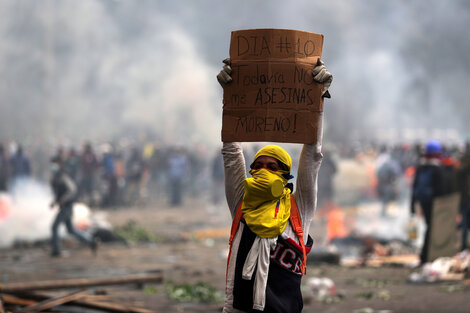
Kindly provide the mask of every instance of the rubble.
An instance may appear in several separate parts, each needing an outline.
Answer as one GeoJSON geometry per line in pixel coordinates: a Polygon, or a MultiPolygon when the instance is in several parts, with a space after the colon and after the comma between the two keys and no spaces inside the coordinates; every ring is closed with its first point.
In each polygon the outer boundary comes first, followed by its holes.
{"type": "Polygon", "coordinates": [[[411,273],[409,277],[409,281],[415,283],[429,283],[439,281],[449,281],[462,280],[470,275],[470,252],[466,250],[457,254],[453,257],[442,257],[435,260],[433,262],[429,262],[420,267],[418,271],[411,273]]]}
{"type": "Polygon", "coordinates": [[[337,292],[335,284],[333,280],[327,277],[313,277],[308,279],[307,283],[307,287],[310,292],[310,296],[312,296],[314,301],[325,303],[335,303],[340,301],[343,297],[343,295],[337,292]]]}

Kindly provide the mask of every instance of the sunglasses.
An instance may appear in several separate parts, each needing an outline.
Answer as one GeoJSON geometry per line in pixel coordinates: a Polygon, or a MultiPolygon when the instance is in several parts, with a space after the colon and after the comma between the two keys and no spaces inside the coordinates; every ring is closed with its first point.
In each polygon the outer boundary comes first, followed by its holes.
{"type": "Polygon", "coordinates": [[[281,169],[278,163],[274,162],[270,162],[264,163],[265,162],[256,161],[251,167],[252,169],[257,170],[264,168],[273,171],[277,171],[281,170],[281,169]]]}

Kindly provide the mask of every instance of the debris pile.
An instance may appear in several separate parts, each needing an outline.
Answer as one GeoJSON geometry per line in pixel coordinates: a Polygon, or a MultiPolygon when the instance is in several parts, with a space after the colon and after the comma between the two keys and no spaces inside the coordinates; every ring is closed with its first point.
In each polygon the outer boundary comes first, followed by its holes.
{"type": "Polygon", "coordinates": [[[416,283],[429,282],[443,281],[462,280],[470,277],[470,252],[468,249],[457,254],[453,257],[441,257],[432,262],[425,263],[419,270],[414,272],[409,276],[409,280],[416,283]]]}
{"type": "Polygon", "coordinates": [[[328,303],[332,303],[339,302],[342,297],[338,292],[337,294],[335,283],[330,278],[326,277],[313,277],[308,280],[307,285],[310,290],[311,294],[313,295],[313,299],[318,302],[328,303]]]}
{"type": "Polygon", "coordinates": [[[108,296],[106,290],[98,291],[90,288],[99,286],[133,284],[141,285],[145,283],[161,283],[163,279],[163,274],[159,271],[156,272],[128,275],[118,277],[100,278],[90,278],[59,280],[40,281],[24,283],[14,283],[0,284],[0,312],[38,312],[48,310],[59,307],[61,312],[68,312],[67,306],[73,311],[72,307],[79,307],[82,312],[87,308],[108,312],[125,312],[146,313],[155,312],[148,309],[117,303],[108,296]],[[44,292],[44,290],[54,290],[54,292],[44,292]],[[73,290],[71,291],[61,291],[61,289],[73,290]]]}
{"type": "Polygon", "coordinates": [[[400,240],[386,240],[374,238],[370,236],[361,237],[357,236],[349,236],[342,238],[334,238],[328,247],[325,251],[320,251],[312,250],[311,254],[319,254],[308,259],[323,261],[329,263],[340,264],[346,266],[371,266],[375,267],[387,265],[402,266],[413,266],[417,264],[419,260],[415,252],[415,248],[408,243],[400,240]]]}

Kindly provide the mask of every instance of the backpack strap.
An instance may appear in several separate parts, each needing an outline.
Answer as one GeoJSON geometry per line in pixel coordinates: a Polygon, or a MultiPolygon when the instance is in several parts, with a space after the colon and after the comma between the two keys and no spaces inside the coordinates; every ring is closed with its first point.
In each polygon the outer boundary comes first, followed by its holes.
{"type": "Polygon", "coordinates": [[[228,269],[231,256],[232,248],[232,243],[235,236],[238,230],[242,216],[242,211],[241,207],[242,207],[243,200],[242,200],[237,208],[233,219],[230,233],[229,244],[229,252],[227,261],[226,278],[228,275],[228,269]]]}
{"type": "Polygon", "coordinates": [[[291,204],[290,217],[289,219],[292,227],[298,238],[300,245],[302,249],[303,257],[301,268],[302,273],[305,274],[306,272],[306,260],[307,260],[305,243],[304,242],[303,235],[302,223],[298,207],[295,200],[293,196],[291,196],[291,204]]]}
{"type": "MultiPolygon", "coordinates": [[[[303,257],[301,268],[302,273],[305,274],[306,272],[306,259],[307,261],[305,242],[304,244],[303,234],[302,223],[298,207],[295,200],[291,194],[291,205],[290,216],[289,220],[294,231],[298,238],[300,245],[302,249],[303,257]]],[[[242,211],[241,209],[243,201],[241,201],[235,213],[232,224],[231,229],[229,241],[229,252],[228,256],[227,263],[226,275],[228,275],[228,269],[231,256],[232,248],[232,243],[235,236],[238,230],[239,226],[242,216],[242,211]]]]}

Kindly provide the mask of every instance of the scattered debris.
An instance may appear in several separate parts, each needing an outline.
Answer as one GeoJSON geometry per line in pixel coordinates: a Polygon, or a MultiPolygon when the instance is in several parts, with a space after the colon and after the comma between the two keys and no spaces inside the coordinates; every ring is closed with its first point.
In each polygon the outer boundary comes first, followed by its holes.
{"type": "Polygon", "coordinates": [[[341,255],[337,250],[332,247],[325,247],[317,246],[319,247],[313,246],[309,254],[307,256],[307,263],[322,263],[335,264],[339,265],[341,261],[341,255]]]}
{"type": "Polygon", "coordinates": [[[320,277],[312,277],[307,281],[307,285],[313,296],[314,300],[318,302],[328,303],[335,303],[340,301],[344,297],[337,292],[334,282],[330,278],[324,277],[318,278],[320,277]]]}
{"type": "Polygon", "coordinates": [[[438,281],[449,281],[462,280],[470,274],[470,254],[468,249],[457,254],[453,257],[445,257],[439,258],[432,262],[426,263],[417,271],[410,274],[409,281],[417,283],[427,282],[428,283],[438,281]]]}
{"type": "Polygon", "coordinates": [[[117,277],[99,278],[85,278],[77,279],[59,280],[35,281],[24,283],[0,283],[0,293],[6,293],[39,290],[46,290],[66,288],[76,288],[96,286],[111,285],[134,284],[140,284],[148,282],[157,282],[161,283],[163,279],[163,275],[159,270],[153,273],[149,273],[129,275],[117,277]]]}
{"type": "Polygon", "coordinates": [[[199,282],[195,284],[172,285],[168,285],[167,290],[168,295],[170,299],[178,301],[187,302],[192,302],[215,303],[220,302],[224,300],[224,295],[218,290],[214,287],[206,283],[202,282],[199,282]]]}
{"type": "Polygon", "coordinates": [[[57,293],[48,293],[40,292],[40,290],[49,290],[90,287],[106,285],[141,284],[148,282],[162,282],[163,276],[161,272],[149,273],[129,275],[119,277],[101,278],[93,278],[79,279],[40,281],[24,283],[6,283],[0,284],[0,313],[13,311],[18,313],[27,312],[38,312],[69,304],[76,306],[95,308],[107,311],[116,312],[125,312],[146,313],[155,312],[149,310],[111,302],[100,292],[100,294],[90,295],[90,290],[86,289],[81,289],[63,294],[57,293]]]}
{"type": "Polygon", "coordinates": [[[361,292],[355,295],[356,298],[366,299],[367,300],[374,299],[378,299],[382,300],[387,301],[391,299],[391,295],[389,291],[385,289],[381,289],[383,290],[373,290],[361,292]]]}
{"type": "Polygon", "coordinates": [[[140,225],[132,220],[123,226],[114,228],[114,233],[120,238],[129,243],[148,242],[156,243],[162,241],[162,238],[156,234],[151,232],[144,227],[140,225]]]}
{"type": "Polygon", "coordinates": [[[391,310],[375,310],[371,308],[367,307],[366,308],[362,308],[357,310],[354,310],[353,313],[393,313],[393,311],[391,310]]]}
{"type": "Polygon", "coordinates": [[[371,266],[375,267],[384,266],[406,266],[413,267],[419,262],[419,258],[416,256],[415,249],[410,243],[399,240],[387,240],[375,238],[368,236],[363,237],[351,236],[341,238],[334,238],[331,242],[330,251],[337,251],[340,255],[341,265],[350,267],[359,266],[371,266]]]}
{"type": "Polygon", "coordinates": [[[368,279],[360,278],[355,280],[354,279],[354,284],[362,287],[371,288],[383,288],[388,285],[392,283],[392,281],[384,279],[368,279]]]}

